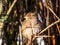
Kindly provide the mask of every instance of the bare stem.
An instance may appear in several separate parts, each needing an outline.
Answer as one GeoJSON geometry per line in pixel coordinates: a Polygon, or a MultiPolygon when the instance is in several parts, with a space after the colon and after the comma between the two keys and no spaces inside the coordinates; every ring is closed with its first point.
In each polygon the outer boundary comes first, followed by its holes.
{"type": "Polygon", "coordinates": [[[50,37],[52,36],[44,35],[39,35],[41,36],[34,36],[36,37],[40,37],[38,38],[45,37],[50,37]]]}
{"type": "Polygon", "coordinates": [[[49,6],[46,6],[46,8],[48,8],[59,21],[59,18],[49,6]]]}
{"type": "Polygon", "coordinates": [[[39,34],[41,34],[51,27],[60,22],[60,18],[59,20],[51,24],[40,32],[39,34]]]}
{"type": "Polygon", "coordinates": [[[17,1],[18,0],[14,0],[12,4],[7,12],[7,15],[9,15],[13,7],[17,1]]]}

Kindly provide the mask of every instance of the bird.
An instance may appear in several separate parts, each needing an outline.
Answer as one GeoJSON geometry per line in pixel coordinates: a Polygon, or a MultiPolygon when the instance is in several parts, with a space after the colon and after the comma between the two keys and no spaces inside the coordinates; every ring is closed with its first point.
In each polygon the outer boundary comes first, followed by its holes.
{"type": "Polygon", "coordinates": [[[32,12],[31,12],[27,13],[28,14],[24,17],[25,19],[22,23],[22,36],[26,39],[28,39],[28,41],[26,45],[31,45],[32,40],[33,36],[37,34],[40,30],[40,25],[42,24],[38,22],[38,19],[36,14],[32,12]]]}

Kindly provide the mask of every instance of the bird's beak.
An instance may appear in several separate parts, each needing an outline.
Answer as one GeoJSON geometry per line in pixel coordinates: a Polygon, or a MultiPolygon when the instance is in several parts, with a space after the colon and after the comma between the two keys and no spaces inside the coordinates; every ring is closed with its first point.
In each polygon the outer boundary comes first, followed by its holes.
{"type": "Polygon", "coordinates": [[[29,18],[25,16],[24,18],[27,19],[29,18]]]}

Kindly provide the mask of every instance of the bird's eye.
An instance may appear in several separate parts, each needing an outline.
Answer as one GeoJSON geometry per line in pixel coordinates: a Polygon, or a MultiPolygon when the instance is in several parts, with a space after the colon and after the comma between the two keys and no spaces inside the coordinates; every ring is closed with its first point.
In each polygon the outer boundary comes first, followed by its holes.
{"type": "Polygon", "coordinates": [[[25,17],[24,20],[26,19],[25,17]]]}

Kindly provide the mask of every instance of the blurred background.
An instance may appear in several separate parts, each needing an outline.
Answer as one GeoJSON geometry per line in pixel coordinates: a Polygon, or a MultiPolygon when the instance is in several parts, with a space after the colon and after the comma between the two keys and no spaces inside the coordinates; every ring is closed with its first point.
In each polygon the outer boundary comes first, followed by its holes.
{"type": "MultiPolygon", "coordinates": [[[[42,23],[42,31],[44,29],[51,24],[56,21],[59,20],[60,16],[60,0],[0,0],[0,45],[21,45],[22,38],[21,35],[21,30],[20,32],[22,23],[24,21],[24,17],[27,13],[31,12],[35,12],[39,15],[37,15],[39,19],[42,23]]],[[[45,45],[60,45],[60,23],[57,23],[57,24],[48,29],[44,32],[41,34],[46,35],[52,36],[51,37],[47,37],[46,39],[46,37],[44,38],[45,42],[45,45]]]]}

